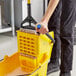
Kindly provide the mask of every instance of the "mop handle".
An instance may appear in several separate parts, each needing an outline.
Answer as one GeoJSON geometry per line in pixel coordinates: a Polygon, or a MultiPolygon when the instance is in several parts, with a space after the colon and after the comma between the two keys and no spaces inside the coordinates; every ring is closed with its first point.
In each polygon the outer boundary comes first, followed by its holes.
{"type": "MultiPolygon", "coordinates": [[[[52,40],[53,43],[55,43],[55,40],[49,35],[51,34],[46,33],[47,37],[52,40]]],[[[41,27],[40,23],[38,26],[37,24],[37,29],[40,29],[41,27]]]]}
{"type": "Polygon", "coordinates": [[[31,4],[31,0],[28,0],[27,3],[30,4],[31,4]]]}

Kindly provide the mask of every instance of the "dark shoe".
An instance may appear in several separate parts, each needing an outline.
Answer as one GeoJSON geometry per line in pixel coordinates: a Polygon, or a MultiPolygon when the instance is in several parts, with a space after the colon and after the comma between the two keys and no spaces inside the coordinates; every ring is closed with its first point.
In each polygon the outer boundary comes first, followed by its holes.
{"type": "Polygon", "coordinates": [[[71,76],[71,73],[69,72],[65,73],[60,73],[60,76],[71,76]]]}
{"type": "Polygon", "coordinates": [[[48,66],[47,75],[54,72],[59,71],[59,64],[57,63],[49,63],[48,66]]]}

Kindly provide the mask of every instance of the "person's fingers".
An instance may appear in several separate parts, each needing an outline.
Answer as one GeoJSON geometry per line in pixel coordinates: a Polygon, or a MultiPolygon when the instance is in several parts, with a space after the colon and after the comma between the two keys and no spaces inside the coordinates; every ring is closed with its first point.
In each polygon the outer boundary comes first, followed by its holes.
{"type": "Polygon", "coordinates": [[[45,31],[48,32],[49,32],[48,28],[47,27],[45,31]]]}
{"type": "Polygon", "coordinates": [[[47,33],[46,32],[44,28],[40,28],[42,29],[39,29],[39,32],[43,34],[47,33]]]}
{"type": "Polygon", "coordinates": [[[37,33],[38,31],[39,33],[39,29],[35,28],[37,33]]]}
{"type": "Polygon", "coordinates": [[[41,33],[44,34],[45,34],[45,30],[43,28],[41,33]]]}
{"type": "MultiPolygon", "coordinates": [[[[48,28],[43,26],[39,29],[36,28],[38,27],[35,27],[37,33],[38,32],[44,34],[48,32],[48,28]]],[[[37,25],[38,25],[38,24],[37,23],[37,25]]]]}
{"type": "Polygon", "coordinates": [[[48,30],[49,29],[45,28],[42,30],[43,34],[44,34],[48,32],[48,30]]]}
{"type": "Polygon", "coordinates": [[[39,29],[36,29],[36,32],[39,32],[39,29]]]}
{"type": "Polygon", "coordinates": [[[42,29],[39,29],[38,32],[41,33],[42,33],[42,29]]]}
{"type": "Polygon", "coordinates": [[[46,29],[45,28],[42,30],[43,34],[45,34],[46,33],[46,29]]]}

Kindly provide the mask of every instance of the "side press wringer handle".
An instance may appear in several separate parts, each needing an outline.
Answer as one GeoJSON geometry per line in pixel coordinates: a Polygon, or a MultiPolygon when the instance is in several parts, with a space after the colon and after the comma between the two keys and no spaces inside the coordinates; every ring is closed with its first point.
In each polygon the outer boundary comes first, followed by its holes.
{"type": "MultiPolygon", "coordinates": [[[[53,43],[55,43],[55,40],[47,33],[46,32],[47,37],[52,40],[53,43]]],[[[37,24],[37,29],[40,29],[41,27],[40,23],[38,26],[37,24]]]]}

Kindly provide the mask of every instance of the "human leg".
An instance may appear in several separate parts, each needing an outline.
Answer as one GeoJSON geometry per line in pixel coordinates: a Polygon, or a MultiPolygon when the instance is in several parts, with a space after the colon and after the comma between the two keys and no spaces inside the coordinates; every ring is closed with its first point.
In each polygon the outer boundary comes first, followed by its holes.
{"type": "Polygon", "coordinates": [[[55,44],[54,44],[51,57],[50,62],[48,65],[48,74],[52,72],[57,71],[59,67],[59,60],[61,47],[60,38],[60,21],[61,11],[61,7],[62,5],[60,1],[57,7],[49,21],[48,26],[49,31],[54,31],[55,37],[55,44]]]}
{"type": "Polygon", "coordinates": [[[60,27],[61,31],[60,29],[61,41],[61,65],[60,70],[61,68],[61,72],[60,76],[71,76],[70,73],[71,69],[72,71],[72,67],[73,53],[73,28],[75,24],[75,17],[74,19],[75,15],[75,9],[73,5],[73,1],[71,0],[62,0],[62,9],[61,22],[61,26],[60,27]]]}

